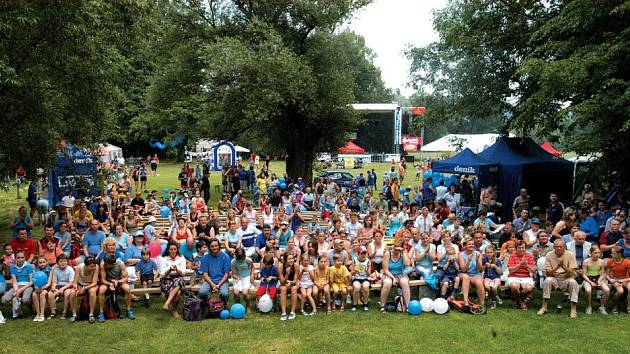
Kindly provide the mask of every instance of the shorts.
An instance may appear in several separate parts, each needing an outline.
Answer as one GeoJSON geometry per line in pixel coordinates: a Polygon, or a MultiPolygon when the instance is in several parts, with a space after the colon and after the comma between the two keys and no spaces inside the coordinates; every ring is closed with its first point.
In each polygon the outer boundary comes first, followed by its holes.
{"type": "Polygon", "coordinates": [[[484,285],[490,285],[495,284],[500,285],[501,283],[501,278],[495,278],[493,279],[489,278],[485,278],[483,279],[484,285]]]}
{"type": "MultiPolygon", "coordinates": [[[[597,281],[599,278],[599,276],[588,276],[589,279],[594,282],[598,282],[597,281]]],[[[586,284],[590,284],[588,282],[584,281],[582,281],[582,287],[585,287],[586,284]]],[[[600,289],[601,287],[601,285],[597,286],[591,286],[592,288],[596,288],[600,289]]],[[[600,283],[603,284],[607,284],[607,280],[605,279],[600,283]]]]}
{"type": "Polygon", "coordinates": [[[171,291],[172,290],[178,287],[182,290],[185,288],[185,282],[183,277],[178,277],[174,278],[167,278],[161,279],[160,284],[160,288],[165,297],[168,297],[171,291]]]}
{"type": "Polygon", "coordinates": [[[140,277],[140,282],[143,283],[152,283],[154,279],[154,274],[141,274],[140,277]]]}
{"type": "Polygon", "coordinates": [[[508,277],[506,282],[506,286],[510,286],[512,283],[524,285],[532,285],[532,287],[535,283],[532,277],[508,277]]]}
{"type": "Polygon", "coordinates": [[[259,286],[256,292],[256,297],[260,297],[268,293],[272,300],[275,299],[277,291],[277,287],[273,287],[259,286]]]}
{"type": "Polygon", "coordinates": [[[347,285],[344,283],[341,284],[337,283],[333,283],[332,286],[332,291],[334,292],[338,292],[342,291],[347,290],[347,285]]]}
{"type": "Polygon", "coordinates": [[[444,282],[453,282],[457,276],[458,275],[452,274],[449,275],[445,274],[441,277],[441,281],[444,282]]]}
{"type": "Polygon", "coordinates": [[[372,263],[373,270],[376,272],[380,272],[382,270],[383,266],[382,262],[378,262],[380,263],[372,263]]]}
{"type": "Polygon", "coordinates": [[[155,163],[151,163],[150,166],[152,171],[156,171],[157,169],[157,164],[155,163]]]}
{"type": "Polygon", "coordinates": [[[325,287],[325,286],[329,285],[329,282],[325,281],[321,281],[323,282],[318,282],[314,284],[319,289],[324,289],[325,287]]]}
{"type": "Polygon", "coordinates": [[[310,280],[306,281],[298,281],[298,285],[300,288],[309,289],[313,287],[314,285],[314,283],[310,280]]]}
{"type": "Polygon", "coordinates": [[[233,283],[233,289],[240,292],[244,292],[248,291],[251,287],[250,276],[246,276],[246,277],[241,278],[233,283]]]}
{"type": "Polygon", "coordinates": [[[140,181],[147,181],[147,177],[140,177],[140,181]]]}
{"type": "Polygon", "coordinates": [[[39,214],[44,215],[48,213],[49,204],[48,200],[44,199],[39,199],[36,203],[36,207],[39,214]]]}

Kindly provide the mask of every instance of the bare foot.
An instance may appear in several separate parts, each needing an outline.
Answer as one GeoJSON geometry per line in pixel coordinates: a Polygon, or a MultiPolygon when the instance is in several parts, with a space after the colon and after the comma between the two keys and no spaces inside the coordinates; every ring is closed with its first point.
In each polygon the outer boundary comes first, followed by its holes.
{"type": "Polygon", "coordinates": [[[173,311],[173,318],[176,320],[180,320],[181,318],[177,311],[173,311]]]}
{"type": "Polygon", "coordinates": [[[169,305],[166,303],[165,303],[162,308],[164,311],[169,311],[169,305]]]}

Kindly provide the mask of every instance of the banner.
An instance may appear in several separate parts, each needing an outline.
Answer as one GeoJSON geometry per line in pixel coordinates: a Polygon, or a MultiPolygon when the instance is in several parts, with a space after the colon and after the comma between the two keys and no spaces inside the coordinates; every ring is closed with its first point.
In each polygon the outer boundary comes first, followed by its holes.
{"type": "Polygon", "coordinates": [[[401,140],[403,146],[403,150],[407,152],[415,152],[419,149],[418,148],[422,143],[422,138],[419,136],[403,136],[401,140]]]}

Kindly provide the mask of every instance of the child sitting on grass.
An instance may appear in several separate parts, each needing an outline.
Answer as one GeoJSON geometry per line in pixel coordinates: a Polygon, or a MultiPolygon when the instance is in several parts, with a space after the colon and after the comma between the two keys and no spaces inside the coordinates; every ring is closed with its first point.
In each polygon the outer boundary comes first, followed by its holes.
{"type": "Polygon", "coordinates": [[[330,314],[331,312],[330,282],[330,268],[328,265],[328,255],[324,254],[323,255],[319,255],[317,268],[314,269],[313,274],[314,287],[313,288],[313,294],[314,300],[317,300],[321,304],[320,294],[326,302],[327,309],[327,313],[330,314]]]}
{"type": "MultiPolygon", "coordinates": [[[[157,277],[158,269],[157,265],[154,260],[151,259],[151,253],[149,249],[145,248],[141,252],[142,259],[136,263],[135,268],[136,274],[138,274],[144,289],[147,289],[153,286],[153,282],[157,277]]],[[[144,292],[144,302],[146,309],[151,305],[150,297],[148,292],[144,292]]]]}
{"type": "Polygon", "coordinates": [[[455,249],[451,246],[447,246],[446,251],[446,256],[440,260],[436,274],[440,282],[440,295],[445,299],[450,290],[451,296],[456,298],[460,283],[460,278],[458,277],[459,271],[459,264],[457,261],[457,257],[455,249]]]}
{"type": "MultiPolygon", "coordinates": [[[[340,311],[344,311],[345,300],[347,296],[348,292],[347,288],[349,284],[350,280],[350,273],[346,267],[343,263],[341,256],[337,254],[333,257],[334,265],[330,269],[330,281],[332,285],[333,296],[336,300],[339,295],[341,299],[340,304],[340,311]]],[[[334,301],[332,303],[332,310],[333,312],[337,309],[334,301]]]]}

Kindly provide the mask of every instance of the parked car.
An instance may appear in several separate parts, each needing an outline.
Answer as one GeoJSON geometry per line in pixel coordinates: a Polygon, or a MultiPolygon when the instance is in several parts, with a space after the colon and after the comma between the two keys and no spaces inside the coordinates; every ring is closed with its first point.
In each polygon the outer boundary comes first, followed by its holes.
{"type": "Polygon", "coordinates": [[[316,177],[324,178],[325,181],[330,175],[334,182],[341,186],[348,186],[351,182],[353,178],[353,175],[349,173],[344,171],[334,170],[328,170],[328,169],[319,172],[316,177]]]}

